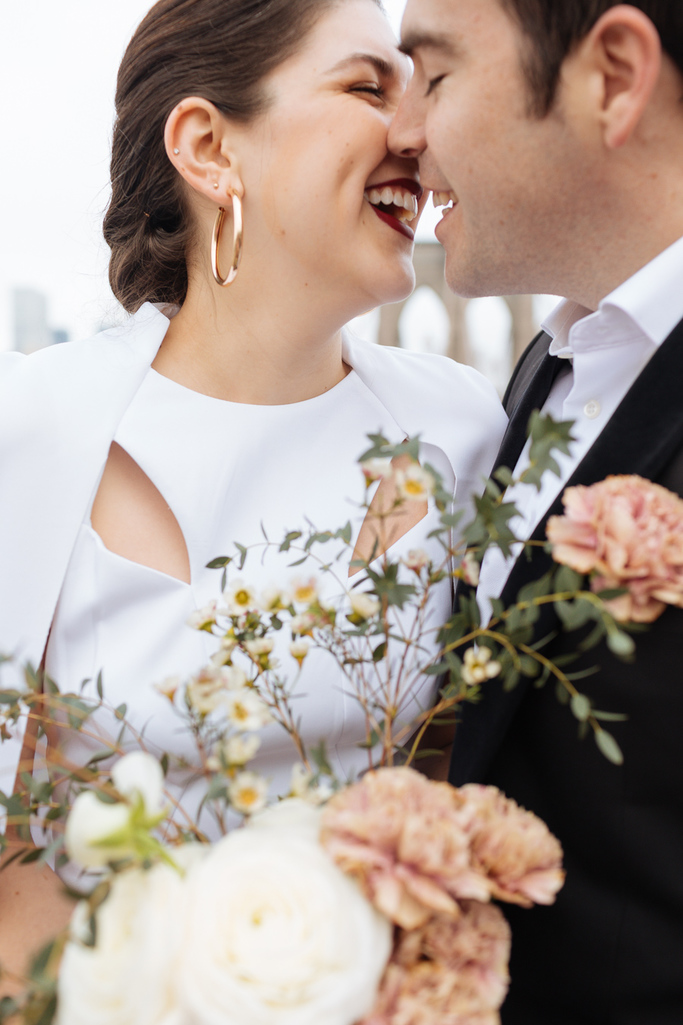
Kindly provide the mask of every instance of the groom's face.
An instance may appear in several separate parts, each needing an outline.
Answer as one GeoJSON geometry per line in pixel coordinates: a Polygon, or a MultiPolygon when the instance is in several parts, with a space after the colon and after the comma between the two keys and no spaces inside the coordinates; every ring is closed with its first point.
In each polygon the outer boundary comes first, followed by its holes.
{"type": "Polygon", "coordinates": [[[413,57],[415,72],[390,131],[389,143],[394,152],[419,157],[421,181],[426,188],[451,194],[451,203],[435,231],[446,252],[446,276],[451,289],[464,296],[537,292],[557,292],[572,227],[584,201],[580,194],[588,156],[574,117],[566,118],[562,93],[552,111],[543,119],[532,114],[529,89],[521,61],[526,38],[497,0],[408,0],[402,28],[403,48],[413,57]]]}

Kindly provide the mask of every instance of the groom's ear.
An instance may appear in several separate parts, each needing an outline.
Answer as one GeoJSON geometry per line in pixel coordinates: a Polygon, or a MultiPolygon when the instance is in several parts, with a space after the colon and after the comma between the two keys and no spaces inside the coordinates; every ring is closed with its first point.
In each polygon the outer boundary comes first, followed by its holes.
{"type": "Polygon", "coordinates": [[[562,70],[569,80],[575,75],[581,77],[584,103],[588,105],[588,111],[607,148],[616,149],[627,143],[632,137],[656,89],[662,69],[662,49],[659,35],[653,23],[642,11],[628,4],[619,4],[605,12],[567,60],[562,70]]]}

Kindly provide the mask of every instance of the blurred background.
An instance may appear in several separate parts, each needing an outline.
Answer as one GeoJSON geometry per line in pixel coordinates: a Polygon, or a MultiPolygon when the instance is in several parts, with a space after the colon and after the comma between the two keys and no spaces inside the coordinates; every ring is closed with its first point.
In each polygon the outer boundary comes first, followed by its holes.
{"type": "MultiPolygon", "coordinates": [[[[5,0],[0,9],[0,94],[2,107],[0,147],[2,194],[0,258],[0,350],[17,348],[26,351],[88,335],[121,319],[122,312],[109,290],[106,274],[108,250],[101,236],[101,220],[108,201],[108,166],[116,72],[122,53],[133,31],[151,5],[151,0],[40,0],[19,4],[5,0]]],[[[450,294],[443,283],[443,254],[432,232],[438,216],[429,202],[420,226],[415,258],[419,286],[408,301],[375,311],[353,323],[357,332],[371,339],[408,348],[446,354],[479,367],[502,392],[516,353],[520,352],[557,299],[546,296],[495,297],[464,301],[450,294]]],[[[384,0],[392,24],[398,33],[405,0],[384,0]]]]}

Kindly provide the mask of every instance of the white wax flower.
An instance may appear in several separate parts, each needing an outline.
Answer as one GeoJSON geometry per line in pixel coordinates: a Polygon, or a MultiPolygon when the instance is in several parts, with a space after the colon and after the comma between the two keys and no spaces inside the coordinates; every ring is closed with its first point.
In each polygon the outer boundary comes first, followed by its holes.
{"type": "Polygon", "coordinates": [[[502,665],[496,660],[492,660],[492,650],[485,646],[474,646],[466,650],[463,661],[462,678],[465,683],[469,685],[480,684],[499,675],[502,665]]]}
{"type": "Polygon", "coordinates": [[[434,492],[435,480],[432,474],[421,467],[417,462],[403,470],[397,471],[395,475],[396,482],[399,493],[405,500],[420,501],[428,499],[434,492]]]}
{"type": "Polygon", "coordinates": [[[363,473],[368,483],[372,482],[385,477],[389,477],[392,473],[392,464],[390,458],[380,457],[374,457],[363,461],[360,465],[363,473]]]}
{"type": "Polygon", "coordinates": [[[243,732],[247,732],[261,729],[272,722],[272,717],[267,705],[254,689],[247,688],[236,691],[231,691],[225,694],[224,704],[228,718],[234,727],[243,732]]]}
{"type": "Polygon", "coordinates": [[[295,763],[292,768],[290,783],[290,792],[291,796],[305,799],[311,783],[313,776],[312,772],[302,763],[295,763]]]}
{"type": "Polygon", "coordinates": [[[152,818],[159,814],[163,800],[163,787],[164,777],[163,770],[158,760],[148,753],[138,751],[123,756],[115,764],[111,773],[112,782],[122,796],[134,803],[137,797],[142,799],[146,815],[152,818]]]}
{"type": "Polygon", "coordinates": [[[218,601],[214,599],[207,605],[191,613],[187,620],[187,625],[197,630],[207,630],[211,633],[211,627],[216,624],[219,613],[219,605],[218,601]]]}
{"type": "Polygon", "coordinates": [[[296,659],[300,666],[308,653],[310,646],[309,640],[302,638],[290,642],[289,648],[290,654],[296,659]]]}
{"type": "Polygon", "coordinates": [[[276,587],[270,587],[263,591],[260,600],[260,605],[262,610],[270,613],[278,611],[289,606],[291,602],[291,596],[281,589],[276,587]]]}
{"type": "MultiPolygon", "coordinates": [[[[177,962],[184,936],[186,887],[184,877],[173,868],[160,864],[150,870],[130,869],[113,877],[111,892],[97,912],[97,943],[94,948],[83,945],[81,941],[88,933],[89,906],[84,902],[77,905],[72,919],[71,940],[66,946],[60,969],[58,988],[58,1011],[55,1025],[185,1025],[186,1021],[178,1005],[175,990],[177,962]]],[[[208,847],[198,844],[189,844],[169,852],[178,865],[187,867],[205,855],[208,847]]]]}
{"type": "Polygon", "coordinates": [[[423,568],[429,564],[429,555],[422,549],[411,549],[402,560],[406,567],[419,574],[423,568]]]}
{"type": "Polygon", "coordinates": [[[229,614],[235,616],[239,616],[251,611],[258,611],[258,602],[254,590],[250,587],[242,580],[235,580],[229,588],[224,592],[224,596],[229,614]]]}
{"type": "Polygon", "coordinates": [[[249,654],[256,658],[262,655],[267,655],[273,650],[274,644],[273,640],[270,638],[263,637],[244,642],[245,646],[249,654]]]}
{"type": "Polygon", "coordinates": [[[249,771],[239,773],[230,783],[228,789],[228,794],[231,804],[237,812],[246,815],[252,815],[262,810],[266,805],[268,793],[268,782],[256,773],[249,771]]]}
{"type": "Polygon", "coordinates": [[[227,739],[223,748],[227,764],[233,766],[244,765],[254,757],[258,751],[261,744],[261,739],[255,734],[245,735],[241,734],[227,739]]]}
{"type": "Polygon", "coordinates": [[[352,1025],[369,1012],[375,1000],[377,988],[391,950],[392,930],[388,920],[375,911],[353,882],[337,868],[318,843],[319,812],[300,801],[286,801],[259,816],[248,827],[230,834],[212,847],[207,857],[188,874],[188,917],[178,979],[179,996],[186,1020],[198,1025],[352,1025]]]}
{"type": "Polygon", "coordinates": [[[202,715],[208,715],[215,711],[224,704],[225,695],[226,691],[237,691],[244,687],[247,681],[246,675],[242,669],[234,666],[210,665],[205,667],[189,680],[186,691],[187,700],[194,711],[202,715]]]}
{"type": "Polygon", "coordinates": [[[66,823],[65,836],[66,849],[70,859],[85,868],[101,868],[111,861],[119,859],[131,853],[131,848],[120,834],[125,834],[130,825],[131,808],[126,804],[105,804],[91,791],[84,791],[76,797],[66,823]],[[108,844],[110,838],[116,839],[120,837],[117,842],[108,844]]]}
{"type": "Polygon", "coordinates": [[[381,607],[381,603],[377,598],[359,591],[355,591],[350,593],[349,597],[353,614],[359,618],[365,620],[372,618],[378,613],[381,607]]]}

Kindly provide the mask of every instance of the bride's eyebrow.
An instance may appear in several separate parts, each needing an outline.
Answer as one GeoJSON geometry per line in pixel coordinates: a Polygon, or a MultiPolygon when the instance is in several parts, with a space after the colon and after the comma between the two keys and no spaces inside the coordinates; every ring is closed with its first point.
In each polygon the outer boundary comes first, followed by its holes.
{"type": "Polygon", "coordinates": [[[386,78],[389,78],[397,74],[397,66],[379,55],[359,52],[344,58],[335,65],[329,70],[328,74],[333,74],[359,63],[364,63],[372,65],[379,75],[386,78]]]}

